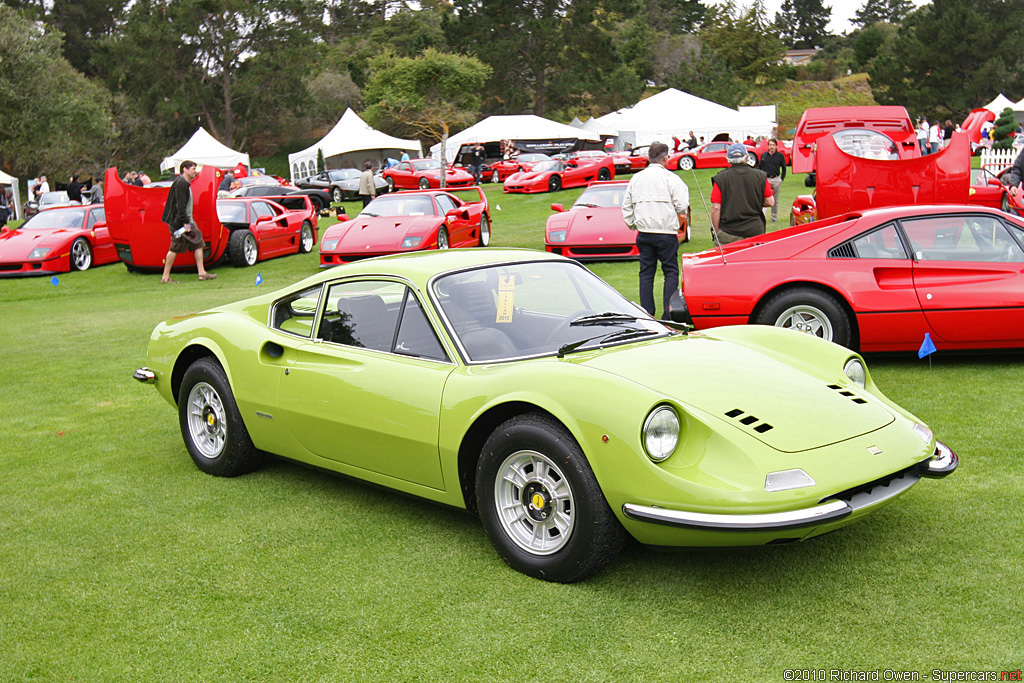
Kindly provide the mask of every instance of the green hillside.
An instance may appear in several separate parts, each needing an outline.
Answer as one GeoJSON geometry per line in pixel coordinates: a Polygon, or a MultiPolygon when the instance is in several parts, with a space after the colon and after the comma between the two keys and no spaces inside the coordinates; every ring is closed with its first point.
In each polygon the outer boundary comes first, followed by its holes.
{"type": "Polygon", "coordinates": [[[790,136],[805,109],[816,107],[872,105],[877,104],[872,96],[867,74],[860,73],[830,81],[787,81],[777,87],[765,87],[746,97],[742,103],[747,106],[777,104],[779,136],[785,138],[790,136]]]}

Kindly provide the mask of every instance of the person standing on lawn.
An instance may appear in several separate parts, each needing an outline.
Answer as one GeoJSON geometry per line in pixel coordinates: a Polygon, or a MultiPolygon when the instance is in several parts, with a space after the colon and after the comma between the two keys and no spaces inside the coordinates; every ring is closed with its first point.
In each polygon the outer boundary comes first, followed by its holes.
{"type": "Polygon", "coordinates": [[[779,198],[782,183],[786,175],[786,165],[784,153],[778,151],[778,141],[773,139],[768,142],[768,150],[762,157],[757,168],[765,172],[772,189],[774,202],[771,207],[771,222],[777,222],[779,198]]]}
{"type": "Polygon", "coordinates": [[[748,165],[749,152],[743,143],[732,143],[727,148],[727,157],[730,167],[713,177],[711,222],[715,229],[714,235],[719,244],[726,244],[766,233],[766,221],[762,207],[772,207],[775,202],[772,188],[767,179],[765,172],[748,165]]]}
{"type": "Polygon", "coordinates": [[[180,253],[194,252],[199,281],[216,279],[217,275],[206,271],[203,263],[205,242],[193,218],[193,197],[190,186],[199,173],[196,162],[187,160],[181,163],[180,173],[172,183],[165,206],[162,221],[167,224],[171,233],[170,246],[166,256],[161,283],[176,283],[170,276],[176,255],[180,253]]]}

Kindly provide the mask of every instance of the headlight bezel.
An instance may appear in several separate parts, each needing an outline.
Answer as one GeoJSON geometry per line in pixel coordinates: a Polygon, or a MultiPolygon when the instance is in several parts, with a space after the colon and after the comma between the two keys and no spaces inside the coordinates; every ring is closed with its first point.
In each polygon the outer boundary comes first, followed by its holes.
{"type": "Polygon", "coordinates": [[[47,258],[46,257],[52,250],[52,248],[42,247],[35,247],[30,253],[28,257],[30,260],[47,258]]]}
{"type": "Polygon", "coordinates": [[[862,389],[866,389],[867,377],[867,370],[863,360],[856,356],[848,359],[843,367],[843,374],[852,382],[862,389]]]}
{"type": "Polygon", "coordinates": [[[407,236],[402,240],[401,248],[406,249],[415,248],[419,247],[423,240],[423,236],[407,236]]]}
{"type": "Polygon", "coordinates": [[[677,449],[680,441],[681,431],[681,420],[676,410],[671,405],[663,403],[656,406],[648,413],[641,430],[641,442],[645,453],[652,462],[661,463],[668,459],[677,449]],[[659,446],[651,443],[652,439],[664,439],[669,438],[670,448],[664,443],[659,446]],[[661,430],[668,428],[670,433],[659,437],[651,432],[654,430],[661,430]],[[667,423],[663,420],[669,419],[667,423]]]}
{"type": "Polygon", "coordinates": [[[565,243],[567,236],[567,230],[563,229],[553,230],[548,233],[548,241],[552,243],[565,243]]]}
{"type": "Polygon", "coordinates": [[[338,246],[339,239],[327,239],[322,242],[321,247],[321,252],[326,252],[333,251],[338,246]]]}

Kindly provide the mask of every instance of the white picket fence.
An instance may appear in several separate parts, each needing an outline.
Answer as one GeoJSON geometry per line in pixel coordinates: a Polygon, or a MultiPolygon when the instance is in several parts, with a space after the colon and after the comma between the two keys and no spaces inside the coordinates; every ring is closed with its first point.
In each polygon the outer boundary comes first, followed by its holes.
{"type": "Polygon", "coordinates": [[[1013,164],[1020,151],[1019,147],[1011,147],[1013,148],[996,150],[992,149],[984,149],[980,156],[980,160],[981,168],[1004,168],[1013,164]]]}

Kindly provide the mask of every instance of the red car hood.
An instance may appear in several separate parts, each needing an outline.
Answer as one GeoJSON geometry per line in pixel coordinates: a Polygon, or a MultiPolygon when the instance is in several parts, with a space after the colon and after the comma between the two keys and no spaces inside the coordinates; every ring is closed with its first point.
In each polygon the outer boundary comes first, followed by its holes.
{"type": "MultiPolygon", "coordinates": [[[[0,262],[18,262],[27,260],[32,250],[40,247],[53,249],[66,243],[82,231],[79,227],[75,229],[28,230],[14,230],[0,234],[0,262]]],[[[53,256],[52,252],[47,256],[53,256]]]]}
{"type": "Polygon", "coordinates": [[[566,220],[563,225],[569,229],[565,240],[569,243],[579,243],[596,244],[603,242],[618,244],[624,242],[631,243],[635,241],[635,234],[626,225],[619,207],[601,207],[597,208],[583,207],[564,213],[566,220]]]}
{"type": "Polygon", "coordinates": [[[341,252],[347,254],[366,252],[374,253],[380,251],[400,249],[403,239],[408,236],[428,236],[443,220],[437,216],[382,216],[378,217],[360,217],[330,228],[325,233],[323,240],[339,239],[336,249],[329,250],[329,253],[341,252]]]}
{"type": "MultiPolygon", "coordinates": [[[[474,178],[469,173],[460,169],[448,169],[445,174],[446,180],[464,180],[474,178]]],[[[423,175],[439,179],[441,175],[440,170],[428,170],[420,172],[423,175]]]]}
{"type": "Polygon", "coordinates": [[[511,174],[506,180],[505,183],[520,183],[544,180],[554,171],[544,171],[540,172],[526,171],[511,174]]]}

